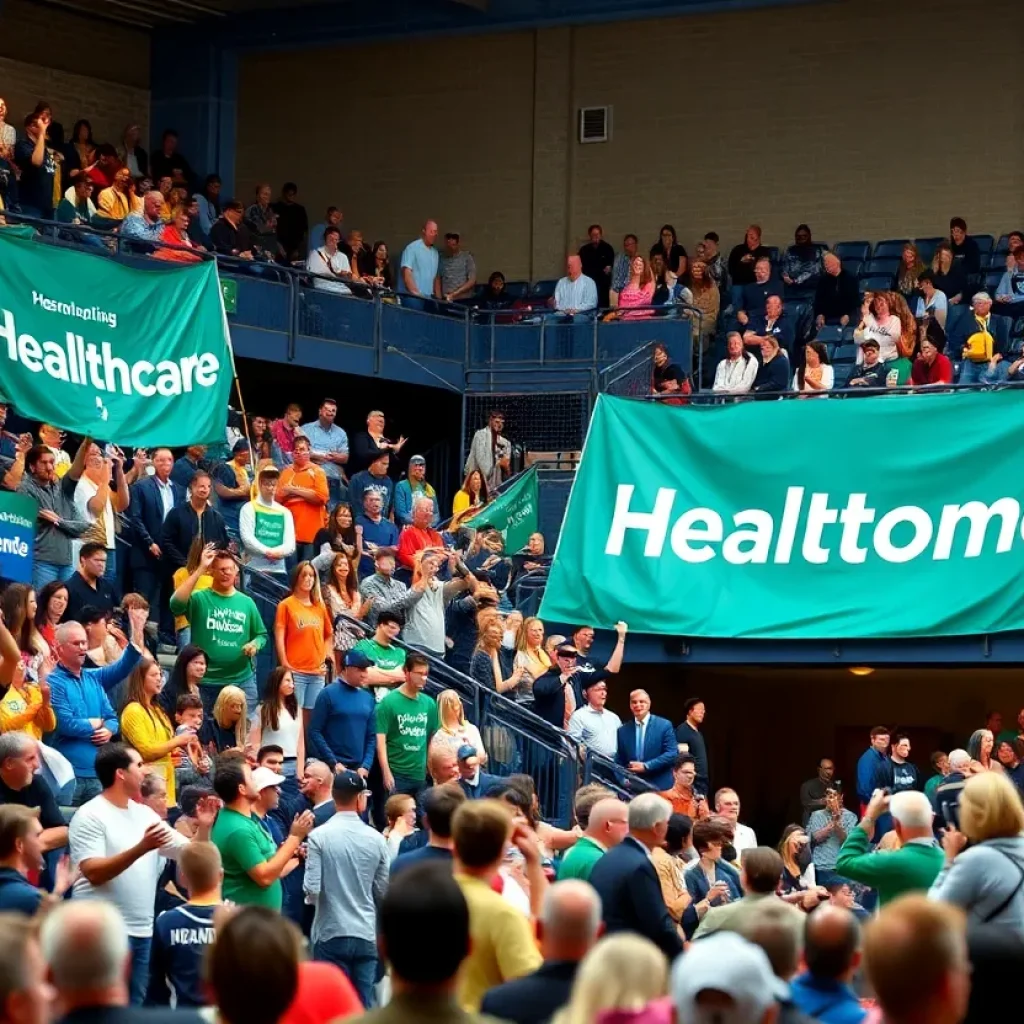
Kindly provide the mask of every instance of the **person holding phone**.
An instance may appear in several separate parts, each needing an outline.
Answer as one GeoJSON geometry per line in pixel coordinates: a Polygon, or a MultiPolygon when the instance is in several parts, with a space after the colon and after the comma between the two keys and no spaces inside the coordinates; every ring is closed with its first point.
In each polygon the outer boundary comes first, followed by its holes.
{"type": "Polygon", "coordinates": [[[738,872],[722,860],[723,847],[730,841],[729,831],[722,822],[714,820],[695,821],[692,832],[693,844],[698,854],[698,861],[684,872],[684,880],[692,901],[684,912],[682,919],[683,930],[688,939],[692,937],[700,922],[711,908],[721,906],[742,898],[743,893],[738,872]]]}

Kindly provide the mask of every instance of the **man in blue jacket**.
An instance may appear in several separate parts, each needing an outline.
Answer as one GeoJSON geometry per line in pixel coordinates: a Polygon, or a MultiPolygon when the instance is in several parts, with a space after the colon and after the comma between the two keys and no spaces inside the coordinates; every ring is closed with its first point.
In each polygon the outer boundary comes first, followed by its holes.
{"type": "Polygon", "coordinates": [[[617,739],[616,762],[641,777],[659,792],[671,789],[673,785],[673,767],[677,754],[677,745],[672,724],[668,719],[650,714],[651,700],[646,691],[638,689],[630,693],[630,708],[633,718],[618,729],[617,739]]]}
{"type": "Polygon", "coordinates": [[[503,783],[503,778],[484,772],[480,766],[480,761],[477,749],[470,744],[464,744],[457,750],[457,756],[460,776],[459,785],[468,798],[472,800],[478,799],[488,796],[494,787],[503,783]]]}
{"type": "Polygon", "coordinates": [[[789,982],[792,1003],[802,1012],[824,1024],[860,1024],[868,1015],[850,985],[861,963],[861,931],[859,923],[852,912],[842,907],[826,905],[807,916],[804,934],[804,962],[807,970],[789,982]]]}
{"type": "MultiPolygon", "coordinates": [[[[857,766],[857,793],[860,804],[860,811],[862,816],[876,789],[893,789],[893,767],[888,755],[890,740],[890,729],[884,726],[876,726],[871,729],[869,746],[859,759],[857,766]]],[[[873,841],[877,842],[887,832],[892,830],[892,817],[887,811],[877,819],[873,841]]]]}
{"type": "Polygon", "coordinates": [[[374,664],[363,652],[352,649],[345,654],[342,676],[337,682],[326,687],[318,696],[311,716],[308,730],[309,754],[322,760],[336,772],[347,770],[358,772],[365,780],[372,764],[376,740],[375,701],[367,686],[368,670],[374,664]]]}
{"type": "Polygon", "coordinates": [[[72,805],[77,807],[99,794],[102,788],[96,774],[95,765],[97,749],[109,742],[118,728],[118,720],[107,693],[128,677],[142,657],[144,650],[144,631],[147,613],[144,608],[133,608],[127,611],[131,628],[131,641],[117,662],[100,668],[84,668],[87,655],[87,640],[84,628],[78,622],[67,622],[58,626],[56,634],[58,665],[49,675],[52,708],[58,720],[53,746],[68,759],[75,771],[75,787],[72,805]]]}
{"type": "Polygon", "coordinates": [[[161,642],[174,644],[174,621],[169,609],[171,590],[171,574],[163,559],[163,553],[159,543],[163,533],[164,522],[172,508],[185,502],[185,488],[170,479],[174,462],[171,450],[159,447],[152,454],[153,475],[145,477],[131,488],[128,516],[132,529],[131,565],[134,589],[146,597],[153,615],[159,617],[161,642]]]}

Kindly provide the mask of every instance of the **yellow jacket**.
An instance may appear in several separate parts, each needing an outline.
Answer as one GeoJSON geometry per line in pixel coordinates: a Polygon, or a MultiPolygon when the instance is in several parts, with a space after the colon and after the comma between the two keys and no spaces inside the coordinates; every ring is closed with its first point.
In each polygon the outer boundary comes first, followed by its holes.
{"type": "Polygon", "coordinates": [[[142,212],[142,201],[136,197],[131,197],[115,189],[111,186],[100,191],[97,202],[97,215],[113,220],[120,221],[133,212],[142,212]]]}
{"type": "Polygon", "coordinates": [[[33,684],[24,684],[24,688],[19,690],[12,684],[0,701],[0,732],[25,732],[37,740],[41,740],[44,733],[56,730],[56,717],[50,705],[43,705],[41,693],[39,687],[33,684]]]}
{"type": "Polygon", "coordinates": [[[155,756],[156,749],[174,738],[174,729],[162,708],[155,704],[148,709],[136,701],[125,706],[120,722],[122,734],[126,742],[136,749],[147,764],[151,764],[163,772],[167,784],[168,806],[176,804],[175,775],[171,754],[155,756]]]}

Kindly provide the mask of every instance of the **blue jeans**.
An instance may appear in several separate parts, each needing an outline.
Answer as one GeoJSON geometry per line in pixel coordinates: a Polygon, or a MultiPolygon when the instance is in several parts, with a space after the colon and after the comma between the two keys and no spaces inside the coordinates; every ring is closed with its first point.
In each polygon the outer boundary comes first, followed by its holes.
{"type": "Polygon", "coordinates": [[[350,980],[365,1008],[372,1009],[375,1005],[375,985],[377,970],[377,951],[374,943],[362,939],[347,937],[338,937],[315,943],[313,949],[313,959],[334,964],[340,968],[350,980]]]}
{"type": "Polygon", "coordinates": [[[186,626],[176,632],[176,647],[179,652],[191,643],[191,626],[186,626]]]}
{"type": "Polygon", "coordinates": [[[325,676],[309,673],[292,672],[295,689],[295,697],[300,708],[310,710],[314,707],[318,696],[323,691],[325,684],[325,676]]]}
{"type": "Polygon", "coordinates": [[[140,1007],[144,1001],[148,987],[152,937],[141,938],[128,936],[131,960],[131,970],[129,980],[129,989],[130,1003],[140,1007]]]}
{"type": "MultiPolygon", "coordinates": [[[[118,580],[117,563],[117,547],[106,549],[107,558],[106,562],[106,566],[103,578],[116,584],[118,580]]],[[[96,236],[88,236],[93,239],[96,236]]]]}
{"type": "Polygon", "coordinates": [[[329,497],[329,503],[332,510],[339,502],[347,501],[348,497],[348,490],[347,486],[342,479],[333,477],[328,477],[329,497]]]}
{"type": "Polygon", "coordinates": [[[33,568],[33,587],[37,592],[48,583],[58,580],[65,582],[74,574],[74,568],[70,565],[61,565],[54,563],[42,561],[35,561],[33,568]]]}
{"type": "Polygon", "coordinates": [[[967,359],[962,361],[958,384],[969,384],[982,383],[986,382],[984,379],[989,369],[989,365],[988,361],[975,362],[967,359]]]}

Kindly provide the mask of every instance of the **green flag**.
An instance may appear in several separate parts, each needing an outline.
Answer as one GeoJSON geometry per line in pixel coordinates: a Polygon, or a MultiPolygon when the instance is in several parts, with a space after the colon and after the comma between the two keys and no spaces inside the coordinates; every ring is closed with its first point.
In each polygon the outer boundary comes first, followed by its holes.
{"type": "Polygon", "coordinates": [[[0,397],[14,404],[21,415],[128,446],[181,445],[224,441],[232,372],[230,344],[215,262],[210,261],[184,266],[154,263],[152,269],[135,269],[102,256],[44,244],[0,228],[0,397]]]}
{"type": "Polygon", "coordinates": [[[505,551],[512,554],[524,547],[531,533],[537,532],[539,519],[537,471],[535,465],[525,472],[510,486],[473,518],[465,521],[464,525],[477,529],[489,526],[499,530],[505,541],[505,551]]]}
{"type": "Polygon", "coordinates": [[[1005,391],[739,403],[726,405],[675,407],[600,396],[570,498],[540,614],[545,619],[610,627],[621,618],[635,631],[678,636],[775,639],[823,639],[969,635],[1024,629],[1024,533],[1021,510],[1024,451],[1014,442],[1024,430],[1024,391],[1005,391]]]}

